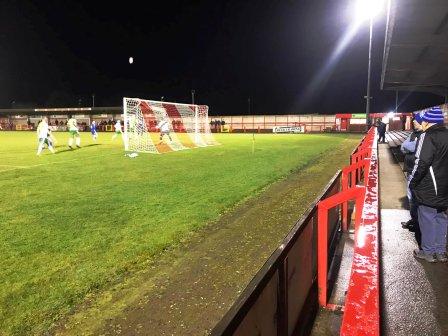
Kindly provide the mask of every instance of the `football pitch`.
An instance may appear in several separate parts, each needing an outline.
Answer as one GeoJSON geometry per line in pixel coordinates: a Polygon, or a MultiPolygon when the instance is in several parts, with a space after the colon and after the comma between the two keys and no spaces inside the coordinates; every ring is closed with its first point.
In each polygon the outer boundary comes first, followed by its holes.
{"type": "Polygon", "coordinates": [[[110,284],[139,270],[145,263],[161,254],[163,250],[187,238],[190,233],[216,220],[223,212],[231,210],[236,204],[262,191],[264,187],[296,170],[303,169],[318,158],[329,153],[348,139],[358,142],[359,136],[338,134],[255,135],[255,152],[251,134],[218,134],[214,136],[221,146],[192,149],[160,155],[142,154],[135,158],[125,157],[121,137],[111,141],[111,133],[100,133],[97,142],[93,142],[89,133],[81,133],[81,149],[67,149],[68,133],[55,133],[57,154],[52,154],[46,149],[40,157],[36,157],[37,141],[35,132],[0,132],[0,171],[2,175],[2,187],[0,191],[0,230],[0,335],[16,334],[25,335],[45,333],[86,299],[90,293],[104,290],[110,284]]]}

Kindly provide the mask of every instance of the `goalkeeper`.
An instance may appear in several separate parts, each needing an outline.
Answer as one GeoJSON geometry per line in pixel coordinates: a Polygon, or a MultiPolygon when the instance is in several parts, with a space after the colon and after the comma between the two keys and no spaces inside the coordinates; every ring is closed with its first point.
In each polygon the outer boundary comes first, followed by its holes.
{"type": "Polygon", "coordinates": [[[163,135],[167,135],[170,141],[172,141],[172,139],[170,135],[170,123],[168,119],[169,118],[163,118],[156,127],[158,129],[160,129],[160,140],[159,144],[163,142],[163,135]]]}
{"type": "Polygon", "coordinates": [[[76,139],[76,145],[79,149],[80,147],[80,136],[78,128],[76,119],[71,116],[69,116],[69,119],[67,123],[67,127],[69,132],[69,140],[68,147],[71,149],[73,149],[72,144],[73,146],[73,139],[76,139]]]}
{"type": "Polygon", "coordinates": [[[47,145],[49,150],[54,154],[55,152],[53,145],[51,134],[49,128],[46,117],[44,117],[37,127],[38,145],[37,155],[40,156],[41,153],[45,144],[47,145]]]}

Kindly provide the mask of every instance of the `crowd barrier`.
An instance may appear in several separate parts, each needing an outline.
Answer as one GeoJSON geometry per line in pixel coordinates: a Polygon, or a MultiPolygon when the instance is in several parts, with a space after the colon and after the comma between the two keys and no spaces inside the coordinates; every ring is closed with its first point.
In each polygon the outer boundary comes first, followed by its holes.
{"type": "Polygon", "coordinates": [[[380,275],[379,256],[379,187],[377,139],[376,128],[371,128],[358,150],[358,160],[367,160],[368,168],[364,173],[365,194],[360,221],[355,226],[354,253],[348,291],[346,296],[343,319],[340,334],[344,336],[365,335],[380,336],[380,288],[379,279],[380,275]]]}
{"type": "Polygon", "coordinates": [[[332,309],[342,309],[344,313],[341,329],[341,335],[380,335],[379,292],[379,261],[378,226],[379,222],[378,195],[378,169],[376,128],[372,128],[368,133],[351,157],[351,165],[343,169],[342,186],[342,191],[328,199],[323,200],[318,204],[319,218],[318,224],[319,250],[318,267],[319,304],[323,308],[332,309]],[[347,232],[347,201],[356,199],[355,212],[355,226],[354,253],[348,291],[344,306],[340,307],[328,302],[327,276],[328,270],[328,259],[327,245],[324,239],[328,225],[326,211],[335,205],[343,204],[342,219],[342,230],[347,232]],[[362,178],[364,182],[362,186],[357,184],[362,178]]]}
{"type": "Polygon", "coordinates": [[[336,174],[320,195],[294,227],[241,294],[234,304],[212,331],[211,335],[308,335],[319,306],[329,309],[344,309],[341,335],[379,335],[378,202],[378,167],[376,147],[376,129],[372,128],[352,153],[350,164],[336,174]],[[328,294],[331,290],[328,279],[333,275],[330,267],[341,232],[348,230],[348,206],[347,201],[355,198],[355,243],[353,265],[350,278],[350,284],[344,307],[338,307],[328,302],[328,294]],[[364,185],[358,185],[362,180],[364,185]]]}

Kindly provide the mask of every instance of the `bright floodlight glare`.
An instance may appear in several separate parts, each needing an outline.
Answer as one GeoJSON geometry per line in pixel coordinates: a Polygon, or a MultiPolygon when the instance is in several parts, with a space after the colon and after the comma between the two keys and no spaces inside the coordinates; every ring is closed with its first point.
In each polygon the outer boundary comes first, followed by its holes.
{"type": "Polygon", "coordinates": [[[133,64],[133,57],[129,57],[129,64],[133,64]]]}
{"type": "Polygon", "coordinates": [[[389,113],[388,111],[387,117],[389,118],[393,118],[395,114],[394,111],[390,111],[389,113]]]}
{"type": "Polygon", "coordinates": [[[358,22],[362,22],[370,19],[374,19],[378,14],[380,14],[383,9],[385,1],[383,0],[356,0],[356,11],[355,15],[357,23],[358,22]]]}

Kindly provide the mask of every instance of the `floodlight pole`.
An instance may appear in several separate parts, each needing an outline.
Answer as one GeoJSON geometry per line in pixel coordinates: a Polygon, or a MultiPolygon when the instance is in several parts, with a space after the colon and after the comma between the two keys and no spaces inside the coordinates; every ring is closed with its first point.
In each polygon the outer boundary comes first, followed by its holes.
{"type": "Polygon", "coordinates": [[[92,107],[95,107],[95,94],[92,94],[92,107]]]}
{"type": "Polygon", "coordinates": [[[250,96],[247,100],[248,104],[248,116],[252,116],[252,133],[256,132],[255,131],[254,124],[254,116],[252,115],[251,108],[251,99],[250,96]]]}
{"type": "Polygon", "coordinates": [[[367,86],[367,90],[365,98],[366,98],[366,112],[367,130],[369,129],[371,125],[370,112],[370,100],[372,97],[370,96],[370,92],[371,70],[371,62],[372,40],[373,20],[372,16],[370,16],[369,33],[369,41],[368,62],[368,69],[367,86]]]}
{"type": "Polygon", "coordinates": [[[247,100],[248,104],[248,114],[249,116],[252,115],[252,151],[252,155],[254,155],[255,149],[255,133],[254,116],[252,114],[251,107],[251,99],[250,96],[247,100]]]}
{"type": "Polygon", "coordinates": [[[370,17],[369,28],[369,61],[367,67],[367,91],[365,96],[364,97],[366,100],[366,115],[367,129],[368,131],[372,122],[370,119],[370,99],[372,99],[372,97],[370,97],[370,75],[372,64],[372,33],[373,19],[374,18],[370,17]]]}
{"type": "Polygon", "coordinates": [[[192,105],[196,104],[195,103],[194,99],[195,91],[196,90],[191,90],[192,100],[192,105]]]}
{"type": "Polygon", "coordinates": [[[396,92],[396,96],[395,107],[395,113],[399,112],[398,111],[398,90],[394,91],[396,92]]]}

